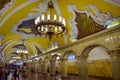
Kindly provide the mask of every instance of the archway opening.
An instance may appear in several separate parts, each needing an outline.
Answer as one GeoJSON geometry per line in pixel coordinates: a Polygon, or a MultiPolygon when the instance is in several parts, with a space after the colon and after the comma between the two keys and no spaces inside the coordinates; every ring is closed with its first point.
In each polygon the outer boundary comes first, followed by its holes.
{"type": "Polygon", "coordinates": [[[64,62],[65,66],[64,67],[66,76],[71,77],[69,78],[74,78],[75,76],[76,80],[78,78],[78,74],[79,72],[77,62],[77,58],[76,54],[72,51],[67,51],[65,54],[63,59],[66,60],[64,62]]]}
{"type": "Polygon", "coordinates": [[[46,57],[44,61],[44,73],[47,74],[45,73],[49,74],[50,70],[50,62],[48,57],[46,57]]]}
{"type": "Polygon", "coordinates": [[[110,59],[110,55],[108,55],[107,51],[106,53],[107,49],[102,46],[95,46],[93,47],[88,47],[85,51],[89,53],[87,53],[88,55],[87,59],[88,63],[88,75],[90,79],[100,79],[105,80],[103,79],[112,80],[113,75],[112,72],[112,68],[110,59]]]}

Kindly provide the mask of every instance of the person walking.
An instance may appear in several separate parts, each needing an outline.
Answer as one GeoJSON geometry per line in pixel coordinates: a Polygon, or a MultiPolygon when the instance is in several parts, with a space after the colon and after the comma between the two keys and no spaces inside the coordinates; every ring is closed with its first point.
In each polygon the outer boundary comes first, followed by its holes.
{"type": "Polygon", "coordinates": [[[13,80],[13,73],[11,69],[10,68],[9,73],[8,80],[13,80]]]}
{"type": "Polygon", "coordinates": [[[58,77],[58,67],[56,67],[55,74],[55,79],[59,78],[58,77]]]}
{"type": "Polygon", "coordinates": [[[5,75],[5,80],[7,80],[9,75],[9,69],[6,67],[4,71],[5,75]]]}
{"type": "Polygon", "coordinates": [[[14,80],[19,80],[19,69],[20,68],[16,67],[13,74],[14,80]]]}
{"type": "Polygon", "coordinates": [[[0,80],[4,80],[5,76],[4,70],[5,71],[4,67],[1,67],[0,70],[0,80]]]}
{"type": "Polygon", "coordinates": [[[2,79],[2,68],[0,66],[0,80],[2,79]]]}

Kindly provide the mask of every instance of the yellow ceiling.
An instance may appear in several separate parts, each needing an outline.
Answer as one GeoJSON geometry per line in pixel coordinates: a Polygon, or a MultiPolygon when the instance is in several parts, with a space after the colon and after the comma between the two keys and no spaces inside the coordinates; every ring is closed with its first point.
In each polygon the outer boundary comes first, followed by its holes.
{"type": "MultiPolygon", "coordinates": [[[[3,45],[9,41],[10,41],[10,47],[9,45],[5,51],[7,54],[10,51],[12,51],[11,47],[19,43],[23,37],[21,37],[25,34],[21,35],[17,33],[12,32],[13,29],[15,25],[19,23],[21,19],[22,20],[28,18],[28,14],[31,13],[37,13],[39,12],[32,9],[39,9],[39,5],[40,3],[44,4],[44,3],[46,4],[45,0],[12,0],[10,0],[14,2],[12,7],[8,7],[9,9],[4,12],[5,13],[1,15],[0,22],[0,34],[4,36],[1,42],[2,46],[3,45]]],[[[70,40],[70,34],[71,28],[69,24],[68,25],[68,21],[73,14],[71,11],[70,13],[67,7],[68,4],[75,5],[78,10],[86,10],[85,6],[89,6],[87,5],[91,4],[95,5],[97,9],[99,9],[100,12],[104,14],[111,11],[113,19],[115,17],[116,17],[120,16],[120,7],[117,5],[112,4],[104,0],[51,0],[56,3],[58,8],[54,8],[57,9],[59,8],[62,16],[66,19],[67,25],[66,27],[67,29],[66,37],[63,38],[61,35],[56,37],[55,35],[53,39],[51,40],[54,42],[58,42],[60,48],[62,46],[68,44],[72,42],[72,40],[70,40]],[[66,39],[66,43],[65,41],[66,39]]],[[[39,45],[38,46],[41,50],[45,51],[47,50],[50,43],[49,39],[47,38],[42,38],[39,36],[34,35],[31,37],[26,37],[25,40],[25,44],[29,49],[29,53],[34,55],[35,51],[34,49],[32,49],[35,45],[39,45]]],[[[96,13],[92,12],[92,14],[96,16],[96,13]]],[[[47,1],[49,0],[46,0],[47,1]]]]}

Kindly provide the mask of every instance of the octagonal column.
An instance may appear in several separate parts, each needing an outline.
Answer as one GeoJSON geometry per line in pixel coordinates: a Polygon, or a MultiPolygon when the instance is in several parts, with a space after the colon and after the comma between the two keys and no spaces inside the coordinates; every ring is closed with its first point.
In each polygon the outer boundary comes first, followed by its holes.
{"type": "Polygon", "coordinates": [[[113,76],[114,80],[120,80],[120,49],[116,49],[116,50],[107,51],[110,53],[111,58],[111,62],[112,66],[113,76]]]}
{"type": "Polygon", "coordinates": [[[66,65],[67,61],[66,59],[61,59],[61,77],[67,77],[67,63],[66,65]]]}
{"type": "Polygon", "coordinates": [[[46,62],[44,61],[42,66],[43,74],[47,74],[46,66],[46,62]]]}
{"type": "Polygon", "coordinates": [[[79,79],[82,80],[88,80],[88,65],[87,58],[85,57],[78,56],[77,58],[77,62],[79,70],[79,79]]]}
{"type": "Polygon", "coordinates": [[[55,75],[55,60],[50,60],[50,75],[53,76],[55,75]]]}

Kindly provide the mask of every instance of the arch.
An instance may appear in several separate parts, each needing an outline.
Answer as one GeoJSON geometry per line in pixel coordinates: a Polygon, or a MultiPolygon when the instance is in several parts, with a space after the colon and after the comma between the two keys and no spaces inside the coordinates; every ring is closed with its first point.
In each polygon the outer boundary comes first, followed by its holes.
{"type": "Polygon", "coordinates": [[[43,62],[42,58],[39,58],[37,66],[37,72],[42,72],[43,62]]]}
{"type": "Polygon", "coordinates": [[[46,61],[50,59],[48,58],[50,57],[46,56],[43,61],[45,62],[46,61]]]}
{"type": "Polygon", "coordinates": [[[74,75],[78,74],[79,69],[78,71],[77,59],[77,55],[74,51],[70,50],[69,50],[67,51],[66,51],[62,57],[62,65],[61,63],[63,70],[64,68],[63,73],[63,75],[64,73],[66,77],[68,74],[76,74],[74,75]],[[71,57],[75,57],[71,59],[68,58],[71,57]]]}
{"type": "Polygon", "coordinates": [[[69,55],[73,55],[77,56],[74,51],[70,50],[68,51],[66,51],[63,56],[62,58],[65,59],[67,59],[69,55]]]}
{"type": "MultiPolygon", "coordinates": [[[[21,41],[20,37],[19,39],[11,38],[9,39],[8,39],[2,43],[1,48],[2,46],[1,51],[0,55],[2,52],[3,54],[4,52],[5,54],[4,54],[6,58],[10,56],[6,56],[12,53],[12,51],[14,51],[15,53],[15,49],[11,48],[15,45],[13,44],[19,44],[21,41]],[[10,52],[5,53],[5,52],[8,51],[10,52]],[[11,51],[9,50],[13,50],[11,51]]],[[[41,48],[39,49],[43,51],[44,49],[41,45],[34,41],[33,41],[26,39],[24,43],[26,44],[27,48],[29,48],[30,52],[29,50],[29,55],[36,55],[37,51],[35,47],[36,46],[41,48]],[[31,44],[31,42],[32,42],[32,43],[31,44]],[[32,45],[32,46],[31,47],[31,45],[32,45]],[[31,52],[32,52],[32,53],[31,54],[31,52]]]]}
{"type": "Polygon", "coordinates": [[[50,66],[50,60],[49,56],[45,56],[43,62],[41,66],[41,72],[45,74],[48,73],[47,71],[50,66]]]}
{"type": "Polygon", "coordinates": [[[58,56],[61,60],[62,56],[60,53],[55,53],[51,56],[51,60],[56,60],[58,56]]]}
{"type": "Polygon", "coordinates": [[[91,45],[85,48],[82,53],[81,56],[87,59],[89,52],[94,48],[100,46],[106,49],[107,50],[109,49],[107,48],[103,45],[97,44],[95,45],[91,45]]]}
{"type": "Polygon", "coordinates": [[[86,69],[87,69],[86,73],[87,73],[89,77],[94,77],[96,79],[111,78],[112,76],[112,66],[109,60],[110,60],[110,56],[107,51],[109,49],[107,48],[103,45],[91,45],[87,47],[83,50],[83,51],[81,55],[81,59],[82,57],[86,62],[86,69]]]}
{"type": "Polygon", "coordinates": [[[42,62],[43,61],[42,58],[39,58],[38,62],[42,62]]]}

